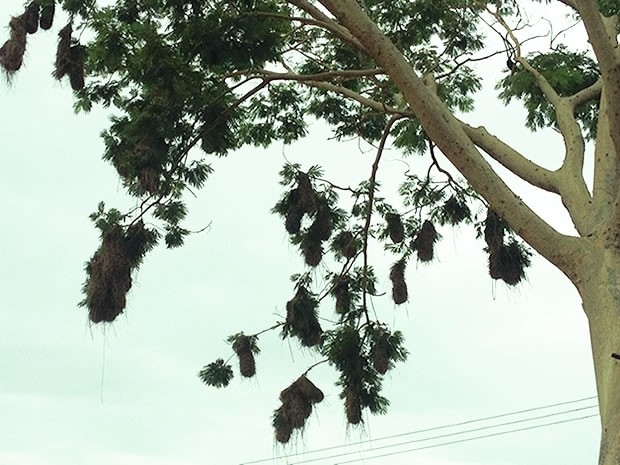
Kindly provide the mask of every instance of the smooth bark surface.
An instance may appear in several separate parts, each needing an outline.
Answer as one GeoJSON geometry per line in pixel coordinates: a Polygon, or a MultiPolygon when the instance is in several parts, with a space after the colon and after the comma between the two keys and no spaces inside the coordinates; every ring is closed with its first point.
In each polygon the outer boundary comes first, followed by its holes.
{"type": "Polygon", "coordinates": [[[565,141],[564,162],[559,170],[551,171],[536,165],[481,127],[475,128],[457,120],[407,62],[399,51],[369,18],[355,0],[321,0],[322,5],[360,42],[366,52],[391,78],[430,137],[465,178],[526,242],[566,274],[580,292],[589,322],[601,417],[602,433],[599,465],[620,465],[620,331],[620,191],[618,187],[618,164],[620,160],[620,56],[615,31],[618,23],[617,18],[605,18],[598,11],[598,3],[593,1],[562,2],[581,14],[593,49],[601,67],[602,77],[596,84],[569,97],[560,97],[540,74],[522,57],[518,61],[532,73],[539,87],[555,110],[558,128],[565,141]],[[559,194],[573,221],[578,237],[570,237],[559,234],[516,196],[486,161],[483,152],[523,179],[540,189],[559,194]],[[602,100],[594,160],[594,187],[592,195],[588,190],[583,175],[585,147],[582,131],[574,116],[575,105],[600,95],[602,100]]]}
{"type": "Polygon", "coordinates": [[[598,250],[592,254],[583,266],[583,274],[589,274],[589,278],[581,283],[579,290],[583,300],[583,308],[588,318],[591,338],[602,431],[599,465],[618,465],[620,461],[620,393],[620,358],[620,337],[620,287],[619,283],[620,271],[620,255],[609,250],[598,250]]]}

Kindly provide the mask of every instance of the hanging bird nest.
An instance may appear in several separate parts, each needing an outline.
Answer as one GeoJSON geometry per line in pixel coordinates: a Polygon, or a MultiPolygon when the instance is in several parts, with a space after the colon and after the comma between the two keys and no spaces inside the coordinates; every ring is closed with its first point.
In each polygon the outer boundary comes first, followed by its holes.
{"type": "Polygon", "coordinates": [[[149,194],[156,195],[160,194],[160,178],[158,173],[156,169],[150,166],[145,166],[139,170],[137,179],[139,187],[145,192],[149,194]]]}
{"type": "Polygon", "coordinates": [[[306,240],[302,243],[301,248],[302,252],[305,262],[308,266],[315,267],[319,265],[322,259],[323,255],[323,249],[321,243],[314,241],[306,240]]]}
{"type": "Polygon", "coordinates": [[[69,77],[71,86],[74,91],[79,91],[83,89],[85,84],[84,72],[85,58],[85,47],[78,44],[70,46],[70,55],[71,65],[69,71],[69,77]]]}
{"type": "Polygon", "coordinates": [[[313,404],[320,403],[324,398],[323,392],[319,389],[304,375],[303,375],[281,392],[279,398],[282,403],[281,407],[274,412],[273,423],[277,441],[283,443],[287,443],[294,429],[302,429],[312,412],[313,404]]]}
{"type": "Polygon", "coordinates": [[[387,223],[387,227],[388,233],[392,242],[396,243],[400,243],[404,240],[404,236],[405,230],[401,218],[401,216],[395,213],[388,213],[384,216],[387,223]]]}
{"type": "Polygon", "coordinates": [[[26,8],[23,16],[24,18],[25,28],[27,33],[32,34],[36,33],[38,29],[40,20],[39,13],[40,10],[38,2],[32,1],[26,8]]]}
{"type": "Polygon", "coordinates": [[[505,230],[504,222],[497,213],[489,208],[487,211],[487,216],[484,223],[484,235],[485,241],[491,251],[498,249],[502,246],[505,230]]]}
{"type": "Polygon", "coordinates": [[[102,243],[100,247],[86,265],[87,278],[84,287],[86,297],[82,304],[88,308],[90,321],[94,323],[114,321],[117,316],[122,313],[126,305],[126,295],[132,284],[131,272],[138,266],[147,250],[153,243],[152,233],[146,230],[141,220],[130,226],[125,230],[119,225],[113,226],[103,234],[102,243]]]}
{"type": "Polygon", "coordinates": [[[299,189],[295,188],[288,193],[283,201],[285,220],[285,228],[289,234],[297,234],[299,231],[301,226],[301,222],[304,212],[299,206],[300,198],[299,189]]]}
{"type": "Polygon", "coordinates": [[[285,215],[285,227],[286,231],[290,234],[296,234],[300,232],[302,218],[304,213],[295,207],[293,208],[289,208],[285,215]]]}
{"type": "Polygon", "coordinates": [[[147,231],[145,227],[144,222],[140,219],[128,227],[125,233],[124,249],[132,268],[138,266],[142,260],[143,257],[149,247],[152,240],[152,232],[147,231]]]}
{"type": "Polygon", "coordinates": [[[343,231],[335,237],[332,243],[332,247],[338,252],[348,259],[355,257],[359,249],[358,244],[352,232],[348,231],[343,231]]]}
{"type": "Polygon", "coordinates": [[[287,313],[286,319],[282,333],[283,337],[291,336],[298,337],[303,345],[309,347],[317,345],[320,341],[322,333],[322,329],[318,321],[317,310],[318,303],[303,286],[300,286],[295,295],[286,305],[287,313]]]}
{"type": "Polygon", "coordinates": [[[322,198],[317,201],[316,213],[313,222],[308,231],[308,235],[312,240],[321,241],[328,240],[331,236],[333,228],[333,223],[331,217],[331,212],[326,199],[322,198]]]}
{"type": "Polygon", "coordinates": [[[389,339],[390,333],[382,329],[372,349],[372,362],[375,370],[382,375],[386,373],[389,367],[390,358],[389,357],[390,350],[389,343],[389,339]]]}
{"type": "Polygon", "coordinates": [[[299,209],[305,213],[312,213],[316,210],[317,202],[316,196],[309,177],[307,173],[302,172],[298,172],[297,177],[297,189],[299,193],[299,200],[298,205],[299,209]]]}
{"type": "Polygon", "coordinates": [[[525,270],[530,264],[530,252],[522,245],[513,239],[507,244],[503,244],[494,250],[489,251],[489,274],[494,279],[501,279],[509,285],[514,286],[523,280],[526,276],[525,270]]]}
{"type": "Polygon", "coordinates": [[[58,81],[66,75],[70,73],[72,66],[71,47],[72,25],[69,23],[59,31],[58,36],[59,37],[58,41],[56,54],[55,69],[53,75],[58,81]]]}
{"type": "Polygon", "coordinates": [[[418,259],[423,262],[428,262],[432,260],[434,256],[434,245],[438,238],[438,234],[432,222],[425,220],[417,237],[415,243],[418,259]]]}
{"type": "Polygon", "coordinates": [[[254,355],[251,349],[251,341],[249,336],[241,335],[235,339],[232,347],[238,357],[239,363],[239,367],[241,375],[248,378],[253,377],[256,373],[256,365],[254,355]]]}
{"type": "Polygon", "coordinates": [[[346,314],[350,311],[351,307],[351,294],[349,286],[350,284],[350,278],[346,275],[334,277],[333,287],[331,291],[332,295],[336,298],[335,309],[337,313],[342,315],[346,314]]]}
{"type": "Polygon", "coordinates": [[[468,206],[467,203],[454,196],[450,196],[444,203],[441,210],[442,218],[442,224],[448,223],[452,225],[457,225],[465,221],[469,221],[471,218],[471,211],[468,206]]]}
{"type": "Polygon", "coordinates": [[[275,437],[277,442],[284,444],[288,443],[292,434],[294,428],[291,424],[288,417],[284,412],[282,407],[281,407],[274,411],[272,422],[275,432],[275,437]]]}
{"type": "Polygon", "coordinates": [[[0,48],[0,64],[9,78],[17,71],[21,68],[26,48],[27,36],[25,21],[23,15],[19,17],[14,17],[9,21],[10,37],[0,48]]]}
{"type": "Polygon", "coordinates": [[[345,411],[348,423],[356,425],[362,422],[362,418],[361,397],[360,395],[361,389],[359,386],[347,386],[344,391],[345,395],[345,411]]]}
{"type": "Polygon", "coordinates": [[[322,402],[324,395],[322,391],[304,375],[296,380],[294,384],[296,385],[300,394],[308,401],[313,404],[322,402]]]}
{"type": "Polygon", "coordinates": [[[49,30],[52,26],[54,17],[55,9],[55,2],[52,0],[48,0],[44,6],[42,6],[40,13],[40,24],[41,29],[45,30],[49,30]]]}
{"type": "Polygon", "coordinates": [[[392,283],[392,295],[394,303],[398,305],[402,304],[408,300],[408,291],[404,276],[406,264],[404,260],[401,260],[393,264],[389,276],[392,283]]]}
{"type": "Polygon", "coordinates": [[[125,248],[125,240],[121,226],[112,226],[103,236],[102,245],[87,264],[86,303],[89,310],[89,318],[93,323],[106,322],[112,322],[124,309],[126,305],[126,295],[132,285],[131,272],[132,265],[125,248]]]}

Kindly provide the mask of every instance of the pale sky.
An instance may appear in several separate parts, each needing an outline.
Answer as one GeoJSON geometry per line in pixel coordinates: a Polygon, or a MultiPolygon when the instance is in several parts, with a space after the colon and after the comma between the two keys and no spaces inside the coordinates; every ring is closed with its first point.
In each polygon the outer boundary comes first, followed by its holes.
{"type": "MultiPolygon", "coordinates": [[[[311,127],[312,136],[292,146],[275,145],[267,150],[249,148],[213,161],[214,173],[196,199],[189,199],[188,229],[197,230],[211,223],[209,230],[189,238],[184,248],[170,251],[160,246],[148,256],[134,281],[125,313],[111,326],[89,326],[85,309],[78,307],[84,264],[98,246],[98,235],[88,217],[101,199],[109,206],[131,206],[112,167],[101,160],[102,143],[97,134],[106,127],[106,112],[74,116],[68,82],[58,83],[51,78],[57,28],[30,38],[25,65],[10,85],[0,83],[2,166],[0,173],[0,205],[4,211],[0,239],[0,296],[0,465],[233,465],[273,457],[267,464],[285,464],[391,444],[378,438],[596,395],[586,319],[577,294],[566,278],[540,257],[534,258],[528,282],[514,290],[488,277],[483,246],[469,227],[444,231],[434,264],[408,267],[409,303],[398,308],[386,298],[373,301],[377,313],[405,334],[411,358],[385,378],[385,395],[392,401],[388,416],[366,417],[364,428],[347,428],[332,369],[323,364],[308,375],[327,395],[310,419],[304,435],[286,449],[275,445],[270,420],[280,392],[316,359],[276,333],[261,336],[256,379],[244,380],[237,374],[226,390],[205,387],[195,375],[204,364],[232,353],[224,338],[237,332],[253,333],[272,325],[294,293],[288,275],[305,269],[279,218],[268,213],[281,194],[277,173],[286,159],[303,165],[322,164],[329,178],[340,185],[355,184],[368,177],[374,153],[353,143],[335,143],[321,125],[311,127]],[[311,450],[370,440],[350,447],[309,454],[311,450]],[[290,453],[307,453],[296,457],[278,458],[290,453]]],[[[596,463],[600,427],[596,417],[557,425],[407,453],[358,463],[454,465],[558,465],[596,463]]],[[[479,112],[466,118],[474,124],[485,124],[536,161],[560,152],[561,141],[556,133],[532,134],[521,128],[523,115],[517,105],[505,108],[484,96],[479,112]]],[[[580,408],[572,413],[461,435],[307,463],[325,465],[597,413],[595,399],[550,409],[392,440],[402,442],[580,408]]],[[[570,231],[559,202],[528,190],[519,193],[560,230],[570,231]]],[[[396,149],[385,154],[379,182],[394,192],[405,170],[396,149]]],[[[21,11],[21,1],[6,0],[0,4],[0,22],[21,11]]],[[[392,259],[375,246],[376,272],[386,277],[392,259]]],[[[322,310],[326,318],[333,317],[330,303],[322,310]]]]}

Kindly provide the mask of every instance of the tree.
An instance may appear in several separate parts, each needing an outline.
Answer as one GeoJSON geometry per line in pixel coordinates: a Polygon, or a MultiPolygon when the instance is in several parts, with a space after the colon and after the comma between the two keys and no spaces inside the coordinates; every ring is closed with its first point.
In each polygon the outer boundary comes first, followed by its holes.
{"type": "MultiPolygon", "coordinates": [[[[422,1],[286,0],[165,0],[117,1],[102,7],[93,0],[65,0],[60,5],[72,18],[60,29],[54,75],[58,80],[68,76],[76,95],[76,109],[87,111],[97,104],[114,108],[110,127],[103,132],[106,159],[116,168],[129,194],[140,199],[139,207],[125,213],[101,204],[91,217],[101,232],[101,245],[87,263],[83,302],[93,323],[111,322],[124,310],[134,271],[161,238],[171,248],[180,246],[190,231],[181,226],[187,212],[182,196],[204,185],[212,170],[200,152],[222,156],[245,144],[266,146],[275,141],[291,142],[305,136],[310,117],[328,122],[337,138],[357,137],[378,146],[368,179],[353,188],[331,184],[319,167],[284,166],[281,174],[285,193],[274,208],[310,270],[296,275],[285,318],[271,327],[313,349],[337,370],[348,422],[360,424],[363,410],[384,413],[388,401],[380,395],[382,377],[393,364],[406,358],[402,335],[370,314],[369,302],[378,299],[387,277],[395,305],[409,300],[403,271],[410,260],[431,261],[439,227],[472,222],[487,246],[490,276],[513,286],[522,280],[531,254],[519,237],[564,273],[580,293],[590,328],[602,427],[600,465],[620,462],[619,372],[620,346],[617,325],[620,296],[616,277],[620,269],[618,252],[620,112],[620,59],[617,55],[618,9],[617,2],[577,0],[545,2],[548,13],[563,14],[586,30],[589,44],[562,43],[549,31],[548,46],[526,54],[528,9],[536,3],[463,0],[422,1]],[[499,54],[506,60],[505,76],[498,84],[502,101],[521,100],[527,111],[526,126],[533,130],[552,128],[562,135],[566,145],[560,168],[552,170],[536,164],[484,128],[467,125],[463,114],[471,109],[482,79],[476,74],[476,62],[499,54]],[[560,234],[523,202],[505,183],[489,160],[493,160],[534,187],[558,195],[574,223],[575,235],[560,234]],[[420,174],[407,173],[400,188],[403,206],[396,208],[384,196],[375,178],[388,142],[407,153],[429,157],[429,170],[420,174]],[[368,252],[368,241],[381,241],[396,258],[387,276],[375,275],[368,252]],[[333,301],[338,320],[326,331],[317,315],[321,303],[333,301]],[[330,260],[338,264],[327,274],[323,288],[312,269],[330,260]],[[438,152],[447,158],[463,179],[439,165],[438,152]],[[589,156],[594,164],[592,183],[585,179],[584,164],[589,156]],[[482,31],[501,37],[499,50],[482,31]],[[84,30],[92,39],[80,42],[84,30]],[[484,215],[474,213],[483,205],[484,215]]],[[[9,22],[10,37],[0,49],[0,61],[9,79],[22,65],[28,34],[53,26],[54,0],[37,0],[9,22]]],[[[282,405],[272,417],[278,441],[287,442],[323,396],[305,374],[280,394],[282,405]]],[[[258,336],[239,333],[229,338],[243,376],[254,376],[258,336]]],[[[228,363],[221,359],[206,365],[200,375],[207,384],[225,387],[234,372],[228,363]]]]}

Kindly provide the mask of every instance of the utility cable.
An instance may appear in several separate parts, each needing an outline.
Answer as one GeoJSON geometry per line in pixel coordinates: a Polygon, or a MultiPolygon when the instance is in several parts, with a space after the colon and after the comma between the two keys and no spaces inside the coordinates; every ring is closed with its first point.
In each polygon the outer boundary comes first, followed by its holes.
{"type": "MultiPolygon", "coordinates": [[[[544,427],[555,425],[597,417],[598,413],[576,418],[557,421],[549,423],[516,429],[479,436],[432,445],[426,446],[400,451],[387,453],[374,456],[339,462],[333,465],[340,465],[362,461],[367,461],[379,458],[401,454],[426,449],[444,446],[471,441],[479,439],[497,436],[544,427]]],[[[295,462],[299,464],[304,462],[295,462]]],[[[295,464],[288,464],[291,465],[297,465],[295,464]]]]}
{"type": "Polygon", "coordinates": [[[593,406],[583,407],[571,410],[522,419],[491,425],[470,429],[444,434],[418,439],[411,440],[382,446],[374,447],[359,451],[352,451],[316,458],[299,461],[289,465],[294,465],[324,460],[333,458],[344,457],[353,454],[371,452],[415,443],[424,442],[432,440],[491,429],[495,429],[499,427],[517,424],[565,414],[598,407],[594,404],[593,406]]]}
{"type": "Polygon", "coordinates": [[[326,447],[309,451],[289,454],[277,457],[266,458],[242,463],[239,465],[249,465],[298,456],[311,454],[373,442],[377,442],[390,439],[427,432],[450,428],[490,420],[541,410],[565,405],[577,403],[598,398],[596,396],[592,396],[574,400],[540,406],[517,411],[509,412],[491,416],[474,419],[445,425],[427,428],[366,440],[326,447]]]}

